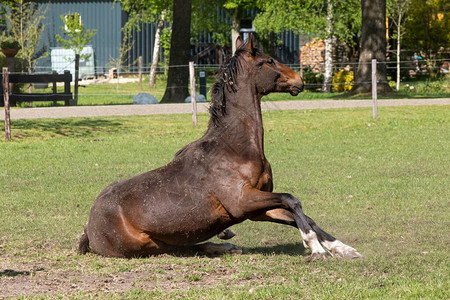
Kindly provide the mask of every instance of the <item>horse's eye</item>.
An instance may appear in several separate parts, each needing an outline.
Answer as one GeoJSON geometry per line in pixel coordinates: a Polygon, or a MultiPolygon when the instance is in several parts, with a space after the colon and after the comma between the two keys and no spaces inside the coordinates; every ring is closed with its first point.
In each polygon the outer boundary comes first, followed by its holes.
{"type": "Polygon", "coordinates": [[[267,62],[267,64],[270,64],[271,65],[275,63],[273,59],[269,59],[267,62]]]}

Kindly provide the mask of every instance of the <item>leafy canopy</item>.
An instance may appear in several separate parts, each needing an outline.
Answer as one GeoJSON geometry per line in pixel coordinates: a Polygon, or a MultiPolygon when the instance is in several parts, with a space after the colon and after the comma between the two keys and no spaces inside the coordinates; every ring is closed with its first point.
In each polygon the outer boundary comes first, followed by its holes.
{"type": "MultiPolygon", "coordinates": [[[[63,15],[59,16],[63,22],[65,26],[60,27],[65,33],[67,35],[67,39],[65,39],[58,34],[55,35],[57,42],[62,44],[62,47],[66,49],[72,49],[75,53],[80,55],[84,47],[92,40],[95,35],[97,31],[95,29],[91,30],[85,28],[78,12],[73,14],[63,15]]],[[[82,55],[84,59],[89,57],[89,55],[82,55]]]]}
{"type": "MultiPolygon", "coordinates": [[[[325,38],[326,29],[327,23],[326,19],[327,15],[326,11],[327,5],[327,1],[319,0],[268,0],[264,1],[260,1],[259,6],[261,11],[256,17],[254,21],[255,27],[259,34],[267,35],[272,32],[279,33],[287,30],[291,30],[298,34],[313,35],[325,38]]],[[[349,44],[354,44],[353,40],[359,31],[361,24],[361,17],[360,4],[358,0],[327,0],[332,2],[333,8],[333,27],[332,36],[340,40],[349,44]]]]}

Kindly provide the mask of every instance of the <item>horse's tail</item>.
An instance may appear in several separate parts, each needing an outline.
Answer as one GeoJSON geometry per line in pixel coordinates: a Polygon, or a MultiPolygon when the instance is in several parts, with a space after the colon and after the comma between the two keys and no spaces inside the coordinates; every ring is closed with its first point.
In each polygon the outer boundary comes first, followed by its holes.
{"type": "Polygon", "coordinates": [[[89,243],[89,239],[87,233],[87,228],[85,228],[84,231],[85,232],[81,235],[79,243],[78,252],[81,255],[83,255],[91,251],[90,248],[89,243]]]}

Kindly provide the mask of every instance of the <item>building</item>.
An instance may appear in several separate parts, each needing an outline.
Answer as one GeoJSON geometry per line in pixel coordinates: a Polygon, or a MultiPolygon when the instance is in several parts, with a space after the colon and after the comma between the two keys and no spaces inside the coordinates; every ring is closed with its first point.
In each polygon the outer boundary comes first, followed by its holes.
{"type": "MultiPolygon", "coordinates": [[[[35,1],[45,12],[45,18],[44,20],[45,28],[41,36],[41,40],[37,50],[46,51],[51,55],[38,60],[37,67],[37,71],[51,71],[52,61],[58,61],[60,65],[65,60],[64,57],[52,57],[52,51],[54,56],[61,55],[61,51],[54,50],[61,50],[61,46],[56,40],[55,35],[58,34],[64,38],[64,32],[60,27],[64,25],[61,16],[65,16],[78,12],[85,28],[98,30],[89,46],[93,51],[92,63],[94,63],[95,73],[102,74],[107,73],[111,60],[119,56],[119,50],[123,36],[121,29],[127,21],[127,14],[121,8],[120,3],[115,3],[111,0],[86,0],[72,1],[68,0],[46,1],[35,1]]],[[[134,33],[136,40],[132,53],[138,56],[142,54],[144,66],[151,61],[151,56],[155,26],[151,24],[145,24],[142,31],[134,33]]],[[[80,68],[83,68],[83,64],[90,63],[89,62],[80,62],[80,68]]]]}
{"type": "MultiPolygon", "coordinates": [[[[55,38],[56,33],[64,37],[64,32],[60,27],[64,25],[61,16],[66,16],[78,12],[85,28],[98,30],[87,50],[93,53],[89,61],[80,61],[80,75],[83,76],[83,67],[96,75],[108,74],[108,69],[113,68],[112,60],[119,56],[119,50],[123,39],[122,28],[128,19],[127,13],[122,11],[120,3],[113,0],[80,0],[76,1],[66,0],[34,0],[45,12],[44,24],[45,28],[41,36],[41,41],[36,50],[49,53],[47,57],[38,59],[36,72],[49,72],[57,68],[58,73],[71,68],[67,54],[55,38]]],[[[128,53],[127,61],[131,66],[128,71],[137,72],[137,58],[142,55],[142,63],[144,67],[150,67],[153,51],[154,37],[156,29],[155,24],[142,24],[142,30],[133,32],[133,47],[128,53]]],[[[225,49],[218,49],[214,44],[211,34],[204,32],[192,46],[191,53],[197,64],[221,64],[225,49]]],[[[283,63],[298,64],[299,58],[299,44],[297,35],[288,32],[280,35],[284,43],[276,49],[275,54],[283,63]]]]}

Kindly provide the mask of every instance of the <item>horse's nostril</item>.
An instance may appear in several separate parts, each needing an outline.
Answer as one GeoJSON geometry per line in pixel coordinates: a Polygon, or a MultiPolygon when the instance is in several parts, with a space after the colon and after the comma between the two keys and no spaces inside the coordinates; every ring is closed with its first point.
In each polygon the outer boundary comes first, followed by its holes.
{"type": "Polygon", "coordinates": [[[291,92],[290,90],[291,95],[295,96],[302,92],[304,87],[303,84],[299,85],[293,85],[291,88],[291,92]]]}

